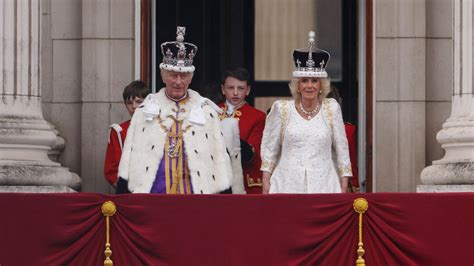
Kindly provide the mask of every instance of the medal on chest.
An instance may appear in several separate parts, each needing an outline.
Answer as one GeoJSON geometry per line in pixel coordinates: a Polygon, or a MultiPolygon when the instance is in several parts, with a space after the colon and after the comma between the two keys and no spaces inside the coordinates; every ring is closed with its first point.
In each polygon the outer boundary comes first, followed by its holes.
{"type": "Polygon", "coordinates": [[[178,120],[173,118],[174,122],[172,126],[168,129],[163,123],[162,119],[157,119],[161,127],[166,133],[165,151],[167,155],[171,158],[175,158],[179,157],[180,153],[182,152],[183,140],[183,136],[186,131],[192,126],[190,125],[186,126],[183,130],[183,120],[178,120]]]}

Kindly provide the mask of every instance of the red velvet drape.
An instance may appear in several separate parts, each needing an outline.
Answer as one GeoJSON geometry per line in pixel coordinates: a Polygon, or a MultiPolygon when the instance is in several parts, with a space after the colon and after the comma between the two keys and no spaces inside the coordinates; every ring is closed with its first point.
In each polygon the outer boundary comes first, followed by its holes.
{"type": "Polygon", "coordinates": [[[474,258],[474,193],[417,194],[397,193],[310,195],[217,195],[209,196],[109,195],[78,193],[74,194],[0,194],[0,265],[103,265],[105,244],[105,219],[100,210],[102,203],[110,199],[117,205],[117,212],[111,219],[111,244],[113,265],[355,265],[358,236],[358,216],[352,209],[353,200],[358,197],[367,198],[370,207],[363,217],[363,237],[366,265],[473,265],[474,258]]]}

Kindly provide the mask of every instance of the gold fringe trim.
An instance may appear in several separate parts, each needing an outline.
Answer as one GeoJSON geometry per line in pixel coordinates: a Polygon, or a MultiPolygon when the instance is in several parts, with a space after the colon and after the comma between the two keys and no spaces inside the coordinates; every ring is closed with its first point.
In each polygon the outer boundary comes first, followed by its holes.
{"type": "Polygon", "coordinates": [[[359,266],[365,266],[365,261],[363,258],[363,254],[364,256],[365,252],[363,248],[362,233],[362,217],[365,212],[368,208],[368,202],[366,199],[362,198],[356,198],[353,203],[353,207],[355,212],[359,213],[359,228],[358,232],[359,236],[358,248],[357,250],[358,258],[356,261],[356,265],[359,266]]]}
{"type": "Polygon", "coordinates": [[[106,242],[105,246],[106,248],[104,252],[106,258],[104,261],[104,266],[113,266],[113,262],[110,258],[112,254],[112,250],[110,248],[110,223],[109,218],[115,214],[116,212],[116,205],[111,201],[107,201],[102,204],[102,205],[101,209],[102,213],[106,219],[106,242]]]}

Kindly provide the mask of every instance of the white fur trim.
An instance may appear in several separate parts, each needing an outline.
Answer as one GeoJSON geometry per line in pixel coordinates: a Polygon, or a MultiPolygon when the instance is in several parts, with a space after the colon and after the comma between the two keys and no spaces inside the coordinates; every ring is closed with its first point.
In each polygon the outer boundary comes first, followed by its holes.
{"type": "Polygon", "coordinates": [[[159,107],[152,99],[148,104],[143,107],[143,112],[146,121],[152,121],[159,113],[159,107]]]}
{"type": "MultiPolygon", "coordinates": [[[[121,134],[120,134],[122,131],[123,130],[119,124],[114,124],[110,125],[110,129],[111,128],[116,132],[119,142],[120,148],[122,151],[123,147],[123,142],[121,136],[121,134]]],[[[110,139],[109,142],[110,144],[110,139]]],[[[109,135],[110,137],[110,134],[109,135]]]]}
{"type": "Polygon", "coordinates": [[[319,72],[313,71],[294,71],[293,73],[293,77],[299,78],[302,77],[312,77],[323,78],[327,78],[328,76],[327,72],[325,71],[317,71],[319,72]]]}
{"type": "Polygon", "coordinates": [[[205,123],[205,116],[202,108],[206,105],[210,106],[210,107],[218,113],[220,114],[224,111],[222,109],[209,99],[203,97],[198,105],[194,106],[191,111],[189,118],[190,122],[197,125],[204,125],[205,123]]]}
{"type": "Polygon", "coordinates": [[[160,69],[165,70],[177,72],[186,73],[194,72],[195,71],[195,67],[193,66],[177,66],[161,63],[160,64],[160,69]]]}
{"type": "Polygon", "coordinates": [[[226,118],[222,120],[221,119],[220,124],[223,133],[226,145],[226,147],[230,150],[234,149],[235,148],[239,148],[240,150],[240,135],[239,130],[238,123],[237,119],[233,118],[226,118]]]}
{"type": "Polygon", "coordinates": [[[197,105],[193,107],[190,113],[189,118],[190,123],[201,126],[205,125],[206,121],[205,115],[203,110],[201,106],[199,105],[197,105]]]}
{"type": "Polygon", "coordinates": [[[203,98],[203,100],[201,104],[201,106],[205,105],[209,105],[212,109],[216,111],[217,113],[222,114],[223,112],[222,108],[221,108],[212,101],[211,100],[207,98],[203,98]]]}
{"type": "MultiPolygon", "coordinates": [[[[211,194],[220,192],[232,186],[232,172],[230,159],[227,155],[224,138],[221,134],[218,115],[209,105],[205,105],[200,108],[205,122],[205,126],[191,123],[190,118],[191,109],[202,103],[203,98],[196,92],[188,89],[189,99],[181,108],[185,110],[179,114],[178,119],[183,121],[183,128],[189,127],[183,136],[186,155],[194,194],[211,194]]],[[[163,149],[166,138],[166,134],[157,121],[147,122],[142,107],[135,111],[128,131],[119,167],[119,176],[128,180],[129,190],[134,193],[149,193],[156,175],[157,170],[163,154],[163,149]]],[[[175,121],[167,116],[174,116],[176,105],[166,97],[163,88],[157,93],[147,98],[147,102],[155,102],[159,110],[159,116],[163,120],[162,124],[169,129],[175,121]]]]}
{"type": "Polygon", "coordinates": [[[229,150],[232,169],[233,174],[232,185],[232,194],[245,194],[245,192],[242,166],[241,161],[240,133],[239,131],[238,120],[234,118],[226,118],[221,120],[220,124],[224,137],[227,149],[229,150]]]}

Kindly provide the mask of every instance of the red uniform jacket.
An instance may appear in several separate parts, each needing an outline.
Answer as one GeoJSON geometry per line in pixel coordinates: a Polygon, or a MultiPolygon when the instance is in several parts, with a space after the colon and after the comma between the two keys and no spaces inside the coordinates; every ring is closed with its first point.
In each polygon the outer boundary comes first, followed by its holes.
{"type": "Polygon", "coordinates": [[[118,124],[114,124],[109,127],[111,127],[104,165],[104,174],[106,179],[111,185],[115,185],[118,179],[117,175],[119,163],[121,158],[123,144],[124,144],[128,129],[130,125],[130,120],[123,122],[119,125],[118,124]]]}
{"type": "Polygon", "coordinates": [[[357,158],[356,131],[356,126],[349,123],[344,123],[345,125],[345,129],[348,142],[349,150],[349,154],[351,163],[352,173],[353,175],[350,181],[352,186],[356,188],[359,188],[358,174],[357,162],[357,158]]]}
{"type": "MultiPolygon", "coordinates": [[[[254,153],[253,158],[248,162],[246,162],[242,165],[244,178],[244,185],[247,194],[260,194],[262,191],[262,173],[260,170],[261,165],[260,148],[266,117],[265,113],[256,109],[247,103],[246,103],[235,110],[231,116],[239,120],[239,124],[240,138],[252,146],[254,153]]],[[[225,110],[227,109],[225,103],[221,103],[219,106],[225,110]]]]}

